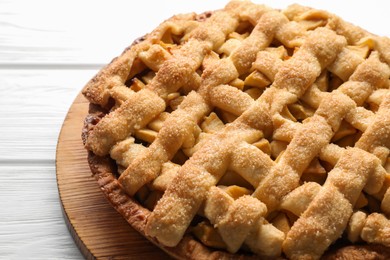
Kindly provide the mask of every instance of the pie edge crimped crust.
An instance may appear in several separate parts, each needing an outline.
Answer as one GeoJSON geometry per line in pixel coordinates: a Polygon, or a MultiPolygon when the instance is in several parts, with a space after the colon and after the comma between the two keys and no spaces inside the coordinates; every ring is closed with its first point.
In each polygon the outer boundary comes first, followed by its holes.
{"type": "MultiPolygon", "coordinates": [[[[119,78],[127,73],[123,72],[124,68],[121,64],[121,62],[114,62],[109,67],[106,71],[101,72],[99,76],[95,79],[91,81],[91,84],[87,85],[86,90],[83,92],[90,96],[89,97],[93,102],[100,103],[104,106],[107,101],[104,95],[104,91],[98,91],[99,88],[101,83],[106,81],[105,74],[108,70],[108,74],[112,74],[114,70],[118,76],[108,79],[110,80],[109,85],[113,86],[122,80],[124,83],[124,79],[119,78]],[[93,86],[99,86],[98,88],[93,86]]],[[[333,22],[337,21],[336,22],[336,32],[338,29],[338,33],[344,34],[348,37],[355,34],[370,35],[366,32],[334,18],[333,22]],[[341,24],[337,24],[338,21],[341,24]]],[[[337,128],[337,122],[335,123],[332,118],[326,118],[328,122],[324,122],[324,120],[319,117],[318,118],[324,126],[324,130],[326,133],[326,127],[330,127],[337,128]]],[[[335,98],[338,99],[346,99],[345,94],[338,93],[335,98]]],[[[347,110],[350,109],[352,105],[345,108],[341,108],[340,113],[346,113],[347,110]]],[[[310,60],[312,54],[305,55],[305,51],[300,52],[303,53],[303,57],[310,60]]],[[[378,48],[381,48],[381,41],[378,37],[377,39],[378,48]]],[[[299,93],[300,92],[305,92],[298,89],[294,90],[293,88],[293,92],[299,93]]],[[[322,56],[321,52],[317,52],[317,56],[322,56]]],[[[157,105],[155,108],[157,112],[160,109],[157,105]]],[[[349,90],[347,88],[346,94],[350,94],[349,90]]],[[[123,60],[124,55],[119,58],[123,60]]],[[[323,45],[332,44],[333,43],[327,43],[323,45]]],[[[299,55],[296,56],[298,60],[299,59],[299,55]]],[[[381,58],[389,58],[385,56],[381,58]]],[[[326,63],[330,61],[322,61],[326,63]]],[[[311,46],[311,52],[313,49],[311,46]]],[[[156,104],[158,101],[156,98],[156,104]]],[[[325,113],[321,116],[323,117],[325,113]]],[[[357,75],[358,80],[360,80],[358,77],[357,75]]],[[[304,84],[308,85],[307,83],[304,84]]],[[[321,64],[318,65],[321,66],[321,64]]],[[[158,29],[157,32],[158,34],[158,29]]],[[[150,93],[145,93],[148,94],[150,93]]],[[[290,97],[285,97],[288,98],[290,97]]]]}

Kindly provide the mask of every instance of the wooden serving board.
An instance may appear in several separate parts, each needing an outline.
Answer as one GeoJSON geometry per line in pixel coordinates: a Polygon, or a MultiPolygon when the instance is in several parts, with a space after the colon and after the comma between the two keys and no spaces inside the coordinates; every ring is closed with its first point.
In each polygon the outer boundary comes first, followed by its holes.
{"type": "Polygon", "coordinates": [[[56,159],[57,182],[65,220],[70,232],[83,255],[88,259],[165,259],[170,258],[165,253],[142,236],[136,231],[115,211],[104,197],[97,184],[91,174],[87,161],[87,153],[83,146],[81,138],[81,133],[84,119],[87,114],[88,108],[88,102],[80,93],[70,108],[64,122],[58,139],[56,159]]]}

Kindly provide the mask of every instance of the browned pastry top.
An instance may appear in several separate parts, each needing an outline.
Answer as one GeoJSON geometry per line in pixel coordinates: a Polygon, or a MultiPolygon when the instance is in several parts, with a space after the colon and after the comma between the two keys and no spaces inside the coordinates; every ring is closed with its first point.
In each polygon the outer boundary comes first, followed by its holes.
{"type": "Polygon", "coordinates": [[[174,16],[127,49],[88,83],[83,92],[93,105],[84,130],[85,147],[90,151],[90,165],[103,190],[116,209],[139,231],[169,253],[177,257],[280,257],[295,259],[318,259],[326,253],[328,258],[343,254],[365,256],[388,256],[390,244],[390,158],[390,67],[390,39],[369,33],[325,11],[294,5],[282,11],[245,1],[231,1],[224,9],[199,15],[191,14],[174,16]]]}

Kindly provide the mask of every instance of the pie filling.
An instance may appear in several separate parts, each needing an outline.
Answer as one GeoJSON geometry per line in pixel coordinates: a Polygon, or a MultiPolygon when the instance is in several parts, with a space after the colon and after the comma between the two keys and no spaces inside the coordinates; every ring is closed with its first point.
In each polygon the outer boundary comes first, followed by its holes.
{"type": "Polygon", "coordinates": [[[389,87],[390,41],[386,38],[375,36],[327,12],[295,5],[280,11],[246,1],[232,1],[224,9],[198,16],[194,14],[173,16],[124,52],[88,83],[83,92],[90,101],[110,110],[90,132],[86,141],[86,148],[99,156],[110,156],[118,165],[118,180],[125,192],[151,211],[146,223],[146,234],[166,246],[176,246],[186,233],[190,233],[205,246],[234,253],[243,252],[270,257],[285,256],[292,259],[317,259],[335,243],[390,245],[390,94],[389,87]]]}

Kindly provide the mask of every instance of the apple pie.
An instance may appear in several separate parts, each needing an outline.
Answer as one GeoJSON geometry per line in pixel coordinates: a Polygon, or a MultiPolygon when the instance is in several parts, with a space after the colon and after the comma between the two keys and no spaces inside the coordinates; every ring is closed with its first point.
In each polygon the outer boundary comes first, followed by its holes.
{"type": "Polygon", "coordinates": [[[114,208],[140,233],[172,256],[184,259],[241,259],[276,258],[299,259],[390,259],[390,53],[390,39],[372,34],[328,12],[294,4],[281,11],[247,1],[231,1],[223,9],[197,14],[193,13],[176,15],[160,24],[155,30],[136,41],[88,82],[82,92],[91,104],[82,134],[90,167],[101,189],[114,208]]]}

